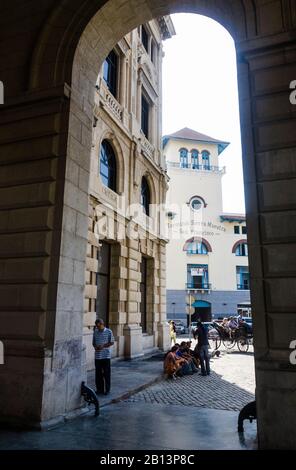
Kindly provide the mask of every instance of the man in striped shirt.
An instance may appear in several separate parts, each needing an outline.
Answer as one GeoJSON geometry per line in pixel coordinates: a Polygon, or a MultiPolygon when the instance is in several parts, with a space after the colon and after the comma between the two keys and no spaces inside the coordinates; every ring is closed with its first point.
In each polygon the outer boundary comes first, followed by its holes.
{"type": "Polygon", "coordinates": [[[111,381],[111,348],[114,343],[114,339],[113,334],[111,330],[105,327],[104,321],[101,318],[95,321],[95,326],[93,336],[93,346],[95,350],[95,357],[96,379],[96,394],[103,394],[107,395],[110,391],[111,381]]]}

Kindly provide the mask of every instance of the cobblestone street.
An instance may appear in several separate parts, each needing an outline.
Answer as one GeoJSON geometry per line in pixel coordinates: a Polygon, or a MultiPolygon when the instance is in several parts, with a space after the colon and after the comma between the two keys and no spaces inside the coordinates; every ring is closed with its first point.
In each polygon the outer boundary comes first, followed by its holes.
{"type": "Polygon", "coordinates": [[[158,404],[173,404],[214,409],[238,411],[247,403],[254,400],[255,387],[254,364],[254,359],[251,347],[251,351],[247,353],[240,353],[236,350],[228,352],[222,349],[220,357],[211,359],[211,375],[207,377],[203,377],[198,374],[190,376],[179,378],[175,381],[165,380],[142,391],[130,397],[127,401],[132,402],[142,402],[158,404]]]}
{"type": "MultiPolygon", "coordinates": [[[[245,422],[245,432],[241,436],[237,431],[238,409],[254,399],[254,376],[253,355],[240,353],[236,351],[228,352],[221,350],[221,357],[211,360],[212,374],[208,377],[202,377],[197,374],[172,381],[162,380],[125,399],[124,398],[108,403],[101,402],[100,416],[95,420],[93,407],[90,413],[78,419],[70,421],[63,426],[54,427],[47,432],[23,431],[0,431],[0,450],[38,449],[97,450],[119,450],[126,449],[149,450],[241,450],[257,448],[257,432],[256,423],[245,422]]],[[[156,376],[161,374],[163,360],[157,359],[129,362],[123,361],[113,365],[114,381],[113,385],[115,396],[120,397],[124,391],[119,384],[124,383],[129,372],[131,376],[129,384],[130,390],[144,383],[148,384],[156,376]]]]}

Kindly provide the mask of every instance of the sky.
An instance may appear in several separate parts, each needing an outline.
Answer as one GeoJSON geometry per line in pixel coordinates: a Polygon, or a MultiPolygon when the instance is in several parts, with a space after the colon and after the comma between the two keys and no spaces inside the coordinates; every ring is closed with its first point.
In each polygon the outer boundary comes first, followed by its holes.
{"type": "Polygon", "coordinates": [[[245,213],[242,168],[241,138],[240,133],[237,76],[235,48],[234,42],[231,36],[223,26],[211,19],[200,15],[192,14],[176,14],[171,16],[176,30],[176,36],[164,42],[163,77],[163,135],[169,134],[181,129],[187,127],[221,140],[232,143],[220,156],[220,167],[226,166],[226,175],[222,178],[223,192],[223,212],[245,213]]]}

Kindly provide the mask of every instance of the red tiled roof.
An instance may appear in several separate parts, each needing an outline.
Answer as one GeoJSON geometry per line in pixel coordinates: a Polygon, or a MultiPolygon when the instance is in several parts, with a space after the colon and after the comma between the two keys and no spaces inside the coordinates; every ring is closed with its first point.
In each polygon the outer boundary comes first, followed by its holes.
{"type": "Polygon", "coordinates": [[[223,222],[223,220],[236,221],[244,221],[246,220],[246,216],[243,214],[231,214],[225,213],[220,215],[220,218],[223,222]]]}
{"type": "Polygon", "coordinates": [[[171,139],[169,138],[176,139],[182,139],[187,140],[200,141],[217,143],[225,143],[229,144],[230,143],[224,141],[218,140],[206,135],[193,130],[189,128],[186,127],[172,134],[168,135],[167,134],[164,138],[167,140],[171,139]]]}

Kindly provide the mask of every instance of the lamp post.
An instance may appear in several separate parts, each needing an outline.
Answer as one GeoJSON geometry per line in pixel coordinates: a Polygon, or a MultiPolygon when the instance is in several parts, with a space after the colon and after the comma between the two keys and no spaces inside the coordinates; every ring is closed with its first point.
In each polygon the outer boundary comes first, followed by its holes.
{"type": "Polygon", "coordinates": [[[193,296],[192,298],[191,291],[189,290],[187,290],[187,297],[188,301],[187,306],[188,306],[189,324],[189,340],[191,340],[192,329],[191,326],[192,322],[191,321],[191,317],[194,312],[194,308],[192,306],[193,301],[192,303],[193,296]]]}
{"type": "Polygon", "coordinates": [[[177,303],[173,302],[171,304],[173,307],[173,318],[175,321],[175,308],[176,304],[177,303]]]}

